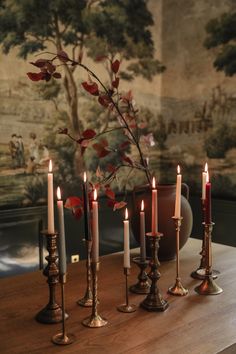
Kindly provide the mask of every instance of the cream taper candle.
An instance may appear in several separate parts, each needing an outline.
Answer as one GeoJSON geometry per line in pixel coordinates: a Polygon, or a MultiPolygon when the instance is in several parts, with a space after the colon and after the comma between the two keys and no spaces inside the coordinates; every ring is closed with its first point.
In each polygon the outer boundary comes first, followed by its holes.
{"type": "Polygon", "coordinates": [[[180,173],[180,167],[178,164],[177,169],[177,174],[176,187],[176,191],[175,208],[175,212],[174,216],[177,218],[180,218],[181,214],[181,193],[182,175],[180,173]]]}
{"type": "Polygon", "coordinates": [[[140,255],[141,261],[145,261],[146,259],[146,250],[145,233],[145,214],[144,207],[144,203],[143,199],[141,203],[140,218],[140,255]]]}
{"type": "Polygon", "coordinates": [[[66,273],[66,253],[65,236],[64,217],[63,201],[61,199],[61,194],[60,187],[58,187],[57,190],[57,199],[58,197],[57,204],[58,214],[59,234],[59,245],[58,249],[59,253],[59,271],[60,275],[65,275],[66,273]]]}
{"type": "Polygon", "coordinates": [[[152,182],[152,233],[155,234],[158,232],[158,212],[157,197],[157,193],[155,177],[153,177],[152,182]]]}
{"type": "Polygon", "coordinates": [[[50,159],[49,163],[48,180],[48,233],[50,234],[54,234],[55,230],[54,225],[54,202],[53,183],[53,179],[52,166],[52,162],[50,159]]]}
{"type": "Polygon", "coordinates": [[[99,260],[99,231],[98,212],[98,206],[97,195],[97,191],[98,190],[94,189],[94,197],[92,203],[92,262],[98,262],[99,260]]]}
{"type": "Polygon", "coordinates": [[[124,268],[130,268],[130,249],[129,232],[129,228],[128,211],[126,207],[125,212],[125,220],[123,221],[124,225],[124,268]]]}

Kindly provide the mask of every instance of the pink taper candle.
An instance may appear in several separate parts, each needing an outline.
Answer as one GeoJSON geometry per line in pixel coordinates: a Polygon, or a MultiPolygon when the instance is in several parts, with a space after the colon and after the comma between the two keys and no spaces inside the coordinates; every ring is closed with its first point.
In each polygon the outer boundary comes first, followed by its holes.
{"type": "Polygon", "coordinates": [[[123,221],[124,225],[124,268],[130,268],[130,247],[129,232],[129,228],[128,211],[126,207],[125,212],[125,220],[123,221]]]}
{"type": "Polygon", "coordinates": [[[98,208],[97,195],[97,191],[98,190],[94,189],[94,197],[92,203],[92,262],[98,262],[99,260],[99,232],[98,213],[98,208]]]}
{"type": "Polygon", "coordinates": [[[145,234],[145,216],[144,207],[144,203],[143,199],[141,203],[140,218],[140,253],[141,261],[145,261],[146,259],[146,251],[145,234]]]}
{"type": "Polygon", "coordinates": [[[175,215],[174,213],[175,218],[180,218],[181,216],[181,193],[182,175],[180,173],[180,167],[178,164],[177,169],[177,174],[176,187],[176,191],[175,208],[175,215]]]}
{"type": "Polygon", "coordinates": [[[152,234],[156,234],[158,231],[158,214],[157,197],[157,193],[155,177],[153,177],[152,182],[152,234]]]}
{"type": "Polygon", "coordinates": [[[48,233],[50,234],[54,234],[55,230],[54,225],[54,202],[53,183],[53,179],[52,166],[52,162],[50,159],[49,163],[48,180],[48,233]]]}
{"type": "Polygon", "coordinates": [[[206,185],[207,181],[208,165],[206,161],[205,165],[204,170],[202,173],[202,200],[205,200],[206,196],[206,185]]]}

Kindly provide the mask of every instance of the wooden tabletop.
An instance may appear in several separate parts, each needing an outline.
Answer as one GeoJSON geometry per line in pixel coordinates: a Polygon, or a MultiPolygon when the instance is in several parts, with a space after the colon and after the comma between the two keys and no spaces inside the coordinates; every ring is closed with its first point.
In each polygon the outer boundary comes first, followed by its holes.
{"type": "MultiPolygon", "coordinates": [[[[199,252],[201,248],[201,242],[190,238],[188,242],[180,253],[180,273],[183,285],[189,289],[189,294],[184,297],[175,297],[167,294],[167,288],[175,282],[175,261],[163,263],[160,268],[161,276],[158,284],[164,298],[168,300],[170,306],[164,313],[147,312],[139,306],[137,311],[129,314],[118,312],[116,307],[125,301],[124,278],[122,264],[123,260],[122,253],[101,257],[101,268],[99,274],[98,294],[101,301],[97,312],[108,320],[108,325],[102,328],[93,329],[84,327],[81,323],[84,318],[91,314],[91,309],[79,307],[75,302],[85,294],[85,262],[68,265],[68,281],[66,285],[66,307],[70,317],[66,322],[67,331],[74,334],[77,338],[76,342],[68,346],[60,347],[52,344],[51,337],[61,331],[61,324],[47,325],[36,322],[34,317],[37,313],[48,301],[48,288],[44,277],[40,271],[0,280],[0,354],[51,354],[55,353],[110,354],[122,353],[137,354],[209,354],[215,354],[236,342],[236,252],[234,248],[213,243],[213,265],[221,272],[216,283],[224,289],[221,295],[206,296],[195,294],[194,287],[200,283],[188,275],[199,265],[199,252]]],[[[130,294],[130,302],[138,305],[143,300],[144,295],[130,294]]],[[[133,264],[129,280],[130,284],[136,283],[137,269],[133,264]]],[[[59,290],[58,286],[58,301],[60,301],[59,290]]]]}

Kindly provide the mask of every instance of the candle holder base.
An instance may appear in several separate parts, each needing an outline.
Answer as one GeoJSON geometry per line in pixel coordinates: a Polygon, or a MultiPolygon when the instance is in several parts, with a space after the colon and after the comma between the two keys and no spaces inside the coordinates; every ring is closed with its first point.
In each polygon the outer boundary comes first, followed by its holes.
{"type": "MultiPolygon", "coordinates": [[[[191,275],[192,278],[200,280],[204,280],[205,278],[205,268],[198,268],[198,269],[192,272],[191,275]]],[[[219,274],[221,273],[217,270],[213,270],[212,273],[212,277],[213,279],[217,279],[219,274]]]]}
{"type": "Polygon", "coordinates": [[[73,334],[69,334],[63,335],[63,333],[59,333],[57,334],[52,337],[52,341],[54,344],[61,345],[67,345],[72,344],[75,340],[76,339],[74,335],[73,334]]]}
{"type": "Polygon", "coordinates": [[[149,260],[142,261],[140,257],[136,257],[132,259],[133,262],[137,264],[140,269],[140,274],[139,272],[138,279],[139,279],[137,283],[131,286],[130,286],[129,290],[133,293],[140,294],[148,294],[150,291],[150,284],[148,280],[148,276],[145,270],[147,267],[149,263],[149,260]]]}
{"type": "Polygon", "coordinates": [[[175,296],[184,296],[188,294],[188,289],[184,288],[184,287],[181,282],[179,278],[177,278],[174,286],[173,286],[168,289],[168,293],[175,296]]]}
{"type": "Polygon", "coordinates": [[[159,294],[159,296],[154,294],[149,294],[145,299],[142,303],[141,301],[140,307],[144,308],[145,310],[150,311],[162,312],[166,310],[169,306],[168,302],[163,299],[159,294]]]}
{"type": "MultiPolygon", "coordinates": [[[[35,318],[38,322],[48,324],[52,324],[62,322],[62,310],[60,306],[56,304],[55,303],[53,307],[49,306],[48,305],[44,308],[37,314],[35,318]]],[[[65,318],[67,319],[68,318],[68,314],[65,314],[65,318]]]]}
{"type": "Polygon", "coordinates": [[[99,315],[91,315],[83,320],[82,323],[84,326],[92,328],[97,328],[105,326],[108,322],[107,320],[103,318],[99,315]]]}
{"type": "Polygon", "coordinates": [[[204,280],[203,281],[199,286],[195,287],[195,290],[198,294],[203,295],[217,295],[223,292],[223,289],[219,287],[213,279],[211,275],[206,275],[204,280]]]}
{"type": "Polygon", "coordinates": [[[125,313],[131,313],[136,311],[137,310],[137,306],[133,304],[123,304],[117,307],[118,312],[119,311],[125,313]]]}
{"type": "Polygon", "coordinates": [[[92,307],[93,300],[92,296],[92,292],[90,291],[88,292],[86,292],[85,296],[81,299],[78,300],[77,303],[79,306],[86,307],[92,307]]]}

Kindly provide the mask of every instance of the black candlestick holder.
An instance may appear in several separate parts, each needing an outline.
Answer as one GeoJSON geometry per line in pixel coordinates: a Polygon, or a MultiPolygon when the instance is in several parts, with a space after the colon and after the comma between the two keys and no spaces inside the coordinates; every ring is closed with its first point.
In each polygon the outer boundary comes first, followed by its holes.
{"type": "Polygon", "coordinates": [[[130,273],[130,269],[125,267],[124,269],[124,273],[126,281],[125,286],[126,284],[125,290],[126,288],[126,303],[118,306],[117,309],[117,310],[121,312],[128,313],[135,312],[137,310],[137,306],[133,304],[130,304],[129,302],[128,285],[128,277],[130,273]]]}
{"type": "MultiPolygon", "coordinates": [[[[57,264],[57,258],[58,260],[57,251],[57,244],[56,244],[58,233],[56,232],[52,233],[48,233],[45,229],[42,233],[46,237],[48,254],[45,258],[49,264],[44,268],[43,273],[44,276],[47,277],[47,281],[49,288],[49,301],[47,305],[35,316],[36,320],[41,323],[50,324],[57,323],[62,321],[62,311],[61,307],[57,304],[55,296],[56,286],[59,280],[58,279],[59,272],[57,264]]],[[[68,316],[66,313],[66,319],[68,316]]]]}
{"type": "Polygon", "coordinates": [[[131,260],[139,267],[140,271],[138,275],[138,282],[130,287],[129,289],[132,293],[141,294],[148,294],[150,290],[150,284],[148,280],[148,276],[146,272],[147,271],[145,271],[149,264],[149,259],[144,260],[143,261],[141,257],[136,257],[131,260]]]}
{"type": "Polygon", "coordinates": [[[60,276],[61,291],[62,311],[62,332],[61,332],[57,334],[52,337],[52,341],[54,344],[61,345],[67,345],[73,343],[75,340],[75,336],[72,334],[67,334],[65,324],[66,315],[65,310],[65,290],[64,292],[66,280],[66,275],[64,274],[60,276]]]}
{"type": "Polygon", "coordinates": [[[214,223],[210,222],[211,223],[205,223],[206,246],[206,267],[204,279],[200,285],[195,288],[195,290],[198,294],[203,295],[217,295],[223,292],[223,290],[218,286],[213,278],[212,273],[212,249],[211,244],[212,246],[211,236],[214,223]]]}
{"type": "Polygon", "coordinates": [[[90,240],[85,240],[86,244],[87,252],[86,273],[87,277],[86,276],[87,284],[87,285],[84,297],[83,298],[78,300],[77,303],[79,305],[83,307],[92,307],[93,299],[93,297],[91,287],[91,255],[92,241],[90,240]]]}
{"type": "Polygon", "coordinates": [[[148,274],[149,279],[150,277],[151,283],[150,292],[144,300],[145,301],[141,302],[140,306],[146,310],[151,311],[165,311],[168,307],[169,305],[167,301],[163,299],[158,288],[157,283],[157,282],[160,278],[160,274],[158,270],[158,268],[160,264],[158,258],[159,241],[163,234],[159,232],[155,233],[150,232],[150,233],[145,234],[149,240],[152,252],[152,258],[150,262],[151,271],[148,274]]]}

